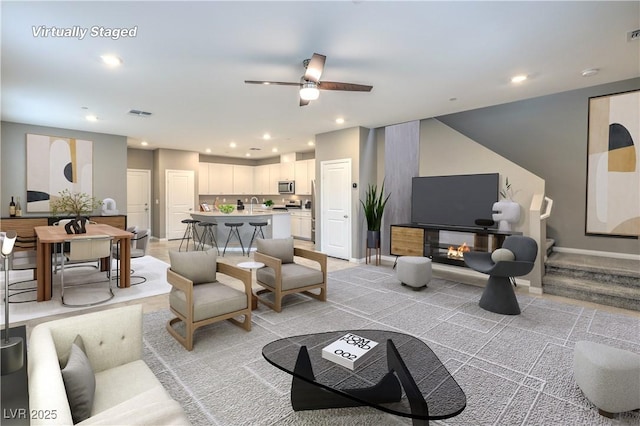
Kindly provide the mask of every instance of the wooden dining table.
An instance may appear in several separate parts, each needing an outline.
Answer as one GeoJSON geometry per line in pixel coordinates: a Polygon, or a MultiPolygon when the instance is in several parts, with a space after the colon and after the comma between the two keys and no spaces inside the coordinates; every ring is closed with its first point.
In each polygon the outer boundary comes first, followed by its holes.
{"type": "MultiPolygon", "coordinates": [[[[37,302],[50,300],[52,296],[52,248],[54,244],[58,244],[74,238],[91,236],[106,235],[113,237],[116,243],[120,243],[120,265],[119,276],[120,278],[118,286],[121,288],[127,288],[131,286],[130,276],[131,256],[131,247],[130,242],[133,234],[125,230],[104,224],[88,224],[86,227],[86,233],[80,234],[67,234],[64,226],[35,226],[34,230],[37,237],[37,302]]],[[[101,269],[106,271],[112,267],[106,260],[101,261],[101,269]]]]}

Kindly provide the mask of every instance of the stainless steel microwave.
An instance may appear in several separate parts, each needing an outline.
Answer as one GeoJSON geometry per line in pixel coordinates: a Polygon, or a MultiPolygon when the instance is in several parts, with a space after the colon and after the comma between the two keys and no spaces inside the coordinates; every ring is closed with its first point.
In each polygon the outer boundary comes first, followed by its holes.
{"type": "Polygon", "coordinates": [[[295,181],[279,181],[278,184],[278,190],[279,194],[295,194],[295,181]]]}

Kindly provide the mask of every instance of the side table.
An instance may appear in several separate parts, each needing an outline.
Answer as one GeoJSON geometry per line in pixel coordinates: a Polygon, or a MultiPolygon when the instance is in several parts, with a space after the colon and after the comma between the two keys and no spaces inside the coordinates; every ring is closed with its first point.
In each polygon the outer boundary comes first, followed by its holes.
{"type": "MultiPolygon", "coordinates": [[[[236,265],[241,268],[250,269],[251,271],[259,269],[265,266],[265,264],[261,262],[249,261],[245,262],[241,262],[236,265]]],[[[252,310],[258,309],[257,308],[257,297],[252,291],[252,310]]]]}

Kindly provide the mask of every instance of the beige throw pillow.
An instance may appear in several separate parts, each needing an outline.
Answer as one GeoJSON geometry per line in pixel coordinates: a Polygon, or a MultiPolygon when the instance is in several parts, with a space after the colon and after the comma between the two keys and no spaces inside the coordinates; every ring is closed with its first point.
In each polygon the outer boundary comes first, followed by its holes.
{"type": "Polygon", "coordinates": [[[498,248],[500,249],[496,249],[491,255],[491,258],[494,263],[496,263],[500,261],[513,261],[515,260],[515,256],[513,252],[507,249],[503,248],[498,248]]]}

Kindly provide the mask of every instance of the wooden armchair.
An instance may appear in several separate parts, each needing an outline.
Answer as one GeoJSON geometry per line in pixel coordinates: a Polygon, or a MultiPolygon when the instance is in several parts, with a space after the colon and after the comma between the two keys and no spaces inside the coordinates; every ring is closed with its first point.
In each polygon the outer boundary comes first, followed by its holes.
{"type": "Polygon", "coordinates": [[[255,261],[264,263],[266,267],[256,270],[256,283],[265,288],[257,292],[257,297],[260,302],[268,306],[277,312],[281,312],[282,306],[282,299],[287,295],[295,293],[301,293],[322,301],[326,301],[327,293],[327,256],[323,253],[300,248],[293,248],[293,238],[283,239],[256,239],[257,250],[254,254],[255,261]],[[294,262],[294,256],[305,258],[317,262],[321,268],[317,269],[294,262]],[[260,295],[266,293],[273,293],[273,302],[260,295]],[[319,293],[309,291],[318,289],[319,293]]]}
{"type": "Polygon", "coordinates": [[[182,252],[169,251],[171,267],[167,269],[167,280],[172,286],[169,299],[170,309],[176,317],[168,321],[166,327],[169,333],[188,350],[193,350],[193,335],[197,328],[219,321],[228,320],[250,332],[251,328],[251,272],[228,264],[218,262],[215,250],[204,252],[200,251],[182,252]],[[216,272],[231,277],[241,280],[244,285],[244,291],[238,290],[217,280],[216,272]],[[185,329],[185,336],[181,335],[173,325],[183,321],[185,329]],[[239,316],[245,316],[243,321],[235,319],[239,316]]]}

